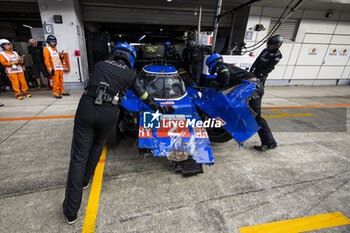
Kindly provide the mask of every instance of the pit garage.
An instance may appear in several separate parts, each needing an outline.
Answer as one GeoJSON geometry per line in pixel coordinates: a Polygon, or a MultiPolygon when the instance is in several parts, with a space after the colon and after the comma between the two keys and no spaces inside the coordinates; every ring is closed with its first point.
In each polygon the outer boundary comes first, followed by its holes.
{"type": "MultiPolygon", "coordinates": [[[[0,93],[0,132],[0,176],[0,220],[1,232],[197,232],[278,233],[293,232],[350,233],[350,146],[349,142],[350,72],[349,54],[350,44],[350,5],[347,1],[329,0],[296,1],[286,0],[239,1],[179,0],[145,1],[42,0],[1,1],[0,37],[8,39],[24,57],[25,75],[32,97],[17,100],[10,82],[2,84],[5,91],[0,93]],[[156,139],[140,126],[141,109],[137,115],[128,110],[136,106],[124,102],[122,119],[113,127],[98,162],[95,172],[83,194],[76,222],[69,226],[62,211],[70,162],[74,123],[77,107],[97,63],[106,59],[118,43],[126,41],[133,44],[137,51],[135,70],[148,92],[161,103],[172,106],[188,97],[194,110],[203,121],[208,118],[200,103],[192,98],[213,94],[213,109],[221,104],[214,96],[232,94],[247,83],[229,90],[210,91],[206,86],[211,77],[204,62],[212,50],[222,54],[224,61],[247,70],[266,46],[266,40],[274,30],[285,38],[280,49],[283,57],[267,78],[262,104],[262,116],[268,123],[278,144],[278,148],[261,152],[252,148],[261,143],[256,130],[244,141],[237,140],[240,130],[228,135],[226,127],[218,131],[197,134],[205,143],[199,140],[194,145],[212,151],[211,164],[202,164],[201,171],[188,175],[174,167],[174,160],[187,155],[185,149],[170,157],[156,156],[156,150],[140,150],[139,145],[156,139]],[[69,70],[63,72],[65,91],[71,94],[60,99],[53,98],[49,83],[39,89],[32,75],[32,60],[27,48],[29,39],[33,38],[44,46],[49,33],[57,37],[57,48],[69,57],[69,70]],[[182,76],[186,70],[180,62],[164,61],[164,43],[169,40],[182,58],[186,45],[185,40],[191,35],[209,38],[207,42],[201,41],[206,49],[200,60],[200,83],[191,89],[192,76],[182,76]],[[215,15],[219,14],[225,13],[215,25],[215,15]],[[299,6],[287,17],[288,13],[299,1],[299,6]]],[[[181,146],[186,144],[186,134],[168,137],[181,139],[181,146]]],[[[243,110],[231,109],[227,112],[233,118],[243,110]]],[[[135,96],[126,95],[126,100],[134,100],[135,96]]],[[[224,115],[220,115],[220,120],[228,123],[224,115]]],[[[234,94],[232,101],[242,101],[234,94]]],[[[40,80],[45,84],[43,75],[40,80]]]]}

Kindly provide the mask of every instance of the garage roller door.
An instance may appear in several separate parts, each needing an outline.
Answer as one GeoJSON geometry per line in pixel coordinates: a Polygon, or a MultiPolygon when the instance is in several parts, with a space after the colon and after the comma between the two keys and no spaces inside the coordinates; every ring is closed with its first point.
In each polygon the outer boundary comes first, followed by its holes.
{"type": "MultiPolygon", "coordinates": [[[[193,13],[195,9],[163,8],[155,8],[139,6],[128,7],[126,6],[116,6],[92,5],[82,4],[83,16],[83,20],[86,22],[94,22],[117,23],[151,24],[164,25],[174,25],[197,26],[198,22],[198,16],[193,13]]],[[[212,26],[213,20],[213,10],[203,10],[202,17],[202,26],[209,27],[207,26],[212,26]]],[[[232,19],[232,15],[224,16],[220,21],[220,27],[231,27],[232,19]]]]}

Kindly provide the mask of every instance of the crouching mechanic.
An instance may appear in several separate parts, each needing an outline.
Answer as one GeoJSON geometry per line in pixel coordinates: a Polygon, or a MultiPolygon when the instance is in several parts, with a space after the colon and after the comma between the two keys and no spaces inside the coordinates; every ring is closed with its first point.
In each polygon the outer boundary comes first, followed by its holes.
{"type": "Polygon", "coordinates": [[[119,115],[119,104],[126,93],[129,89],[133,90],[144,102],[155,111],[158,110],[162,113],[172,113],[176,110],[170,106],[162,106],[158,103],[143,89],[139,80],[136,74],[132,72],[136,58],[136,51],[134,47],[126,43],[118,43],[114,52],[107,60],[98,62],[95,67],[84,93],[81,98],[76,112],[74,125],[73,138],[71,149],[71,157],[67,181],[65,199],[63,203],[63,211],[68,224],[72,224],[76,222],[77,218],[77,214],[80,207],[83,187],[87,187],[90,179],[97,165],[107,137],[113,126],[117,122],[119,115]]]}
{"type": "Polygon", "coordinates": [[[260,80],[258,79],[252,74],[240,68],[230,64],[223,63],[223,59],[221,55],[216,53],[207,58],[206,63],[209,69],[210,74],[213,75],[217,73],[218,77],[215,79],[220,83],[220,87],[231,87],[240,84],[243,80],[252,81],[256,82],[256,89],[249,103],[250,108],[256,113],[255,119],[257,123],[261,128],[258,132],[261,142],[261,146],[254,146],[254,149],[261,151],[263,151],[277,147],[277,144],[267,123],[265,119],[261,117],[261,104],[262,98],[264,94],[264,88],[260,80]]]}

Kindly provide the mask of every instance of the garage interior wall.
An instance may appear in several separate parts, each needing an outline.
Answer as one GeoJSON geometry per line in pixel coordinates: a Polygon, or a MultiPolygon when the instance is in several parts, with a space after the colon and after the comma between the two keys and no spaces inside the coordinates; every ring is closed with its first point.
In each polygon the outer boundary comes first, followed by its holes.
{"type": "MultiPolygon", "coordinates": [[[[350,84],[350,63],[349,59],[350,41],[350,13],[335,12],[331,18],[326,18],[327,11],[298,10],[290,17],[291,21],[297,21],[296,32],[294,40],[286,39],[281,48],[283,58],[273,71],[269,75],[266,85],[341,85],[350,84]]],[[[267,34],[271,22],[278,18],[284,9],[264,7],[251,7],[248,22],[246,27],[246,31],[252,31],[253,35],[250,39],[244,38],[248,47],[260,41],[267,34]],[[263,24],[266,30],[258,32],[254,31],[255,24],[263,24]]],[[[265,44],[258,49],[254,51],[254,55],[258,56],[262,50],[266,47],[265,44]]]]}

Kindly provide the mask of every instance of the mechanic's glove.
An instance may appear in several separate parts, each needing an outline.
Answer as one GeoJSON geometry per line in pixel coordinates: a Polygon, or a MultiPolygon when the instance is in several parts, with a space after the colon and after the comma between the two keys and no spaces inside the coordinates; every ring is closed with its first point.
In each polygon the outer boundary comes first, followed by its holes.
{"type": "Polygon", "coordinates": [[[160,112],[163,113],[171,114],[175,112],[175,109],[171,106],[161,106],[160,112]]]}

